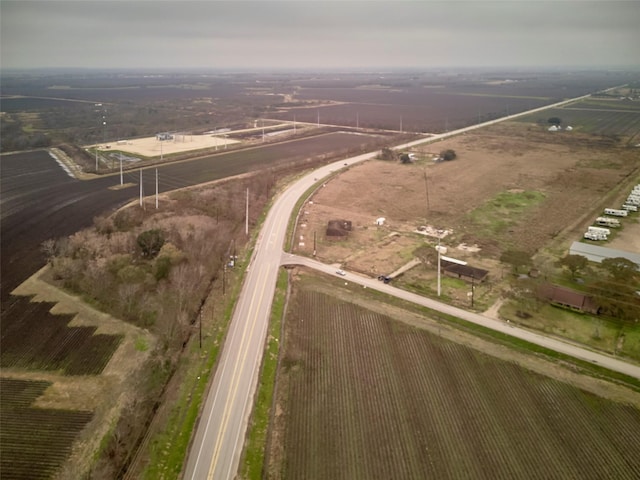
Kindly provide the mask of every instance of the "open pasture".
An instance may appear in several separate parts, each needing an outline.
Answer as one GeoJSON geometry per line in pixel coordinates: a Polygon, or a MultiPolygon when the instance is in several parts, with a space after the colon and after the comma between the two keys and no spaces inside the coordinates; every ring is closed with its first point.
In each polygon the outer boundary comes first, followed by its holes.
{"type": "Polygon", "coordinates": [[[269,478],[354,479],[560,478],[587,479],[614,478],[636,478],[640,473],[640,411],[635,407],[614,402],[447,339],[372,310],[346,300],[316,291],[313,287],[296,283],[286,320],[281,365],[278,375],[280,398],[276,409],[285,413],[283,441],[280,458],[274,449],[269,478]]]}
{"type": "MultiPolygon", "coordinates": [[[[339,242],[330,241],[322,234],[318,236],[317,257],[326,262],[341,262],[351,269],[374,276],[391,272],[413,258],[410,242],[415,250],[428,239],[413,232],[419,225],[427,225],[452,231],[442,242],[452,250],[462,242],[480,247],[480,252],[452,251],[452,256],[473,262],[480,258],[497,259],[505,249],[518,249],[533,253],[545,247],[570,225],[576,238],[581,238],[583,232],[596,216],[605,197],[639,167],[638,155],[634,149],[598,144],[603,139],[578,132],[548,132],[546,126],[520,122],[506,122],[412,149],[418,160],[410,164],[373,160],[348,170],[315,193],[303,219],[306,232],[324,232],[328,221],[334,217],[353,220],[353,228],[347,240],[339,242]],[[434,163],[431,158],[442,150],[451,148],[459,155],[455,161],[434,163]],[[531,196],[520,208],[512,208],[511,203],[521,194],[531,196]],[[394,248],[401,242],[410,252],[403,259],[394,248]],[[374,246],[383,246],[388,256],[374,254],[374,246]],[[373,225],[378,216],[386,219],[384,226],[373,225]],[[393,232],[399,233],[401,238],[390,236],[393,232]]],[[[311,254],[312,245],[294,246],[298,253],[311,254]]],[[[417,267],[406,275],[429,267],[417,267]]]]}

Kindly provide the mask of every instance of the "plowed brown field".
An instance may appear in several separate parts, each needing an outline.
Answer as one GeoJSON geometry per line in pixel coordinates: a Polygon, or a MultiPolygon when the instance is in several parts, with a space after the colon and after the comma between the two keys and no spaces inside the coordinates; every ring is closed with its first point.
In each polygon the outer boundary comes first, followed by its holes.
{"type": "Polygon", "coordinates": [[[276,415],[276,428],[282,428],[282,445],[272,445],[269,478],[356,479],[562,478],[567,479],[635,478],[640,474],[640,409],[611,401],[565,383],[536,373],[374,311],[317,290],[312,286],[296,283],[286,322],[282,358],[278,379],[278,412],[287,412],[281,426],[283,415],[276,415]]]}

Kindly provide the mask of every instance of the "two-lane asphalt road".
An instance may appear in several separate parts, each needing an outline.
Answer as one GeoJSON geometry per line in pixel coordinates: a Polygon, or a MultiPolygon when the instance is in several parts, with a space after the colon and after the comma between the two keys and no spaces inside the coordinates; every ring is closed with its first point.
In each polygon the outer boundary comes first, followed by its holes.
{"type": "MultiPolygon", "coordinates": [[[[196,480],[205,479],[230,479],[234,477],[238,468],[248,421],[258,380],[258,372],[262,356],[278,272],[281,262],[282,249],[289,219],[296,203],[306,190],[313,186],[316,178],[328,176],[331,172],[344,167],[344,160],[325,166],[302,178],[289,188],[276,200],[267,217],[256,245],[239,300],[234,312],[227,338],[194,438],[188,459],[184,478],[196,480]]],[[[375,152],[349,159],[350,163],[375,157],[375,152]]]]}

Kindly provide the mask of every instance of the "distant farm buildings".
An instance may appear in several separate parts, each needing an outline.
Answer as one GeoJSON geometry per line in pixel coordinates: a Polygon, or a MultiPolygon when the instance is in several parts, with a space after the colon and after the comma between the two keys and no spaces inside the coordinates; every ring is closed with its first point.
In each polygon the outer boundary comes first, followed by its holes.
{"type": "MultiPolygon", "coordinates": [[[[552,132],[561,131],[562,129],[562,127],[558,125],[553,125],[548,128],[548,131],[552,132]]],[[[566,128],[565,126],[565,131],[572,131],[574,127],[568,126],[566,128]]]]}
{"type": "Polygon", "coordinates": [[[161,141],[173,140],[174,138],[173,134],[172,134],[168,132],[164,132],[160,133],[157,133],[156,136],[156,140],[161,141]]]}

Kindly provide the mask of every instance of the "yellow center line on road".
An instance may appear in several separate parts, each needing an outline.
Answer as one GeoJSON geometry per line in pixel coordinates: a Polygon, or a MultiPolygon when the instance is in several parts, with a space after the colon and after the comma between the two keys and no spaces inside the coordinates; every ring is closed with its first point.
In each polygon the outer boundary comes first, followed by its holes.
{"type": "Polygon", "coordinates": [[[235,397],[238,388],[240,377],[238,373],[238,369],[244,366],[248,352],[247,329],[250,322],[251,328],[249,338],[253,336],[256,324],[256,320],[264,297],[264,291],[266,287],[266,282],[262,270],[261,275],[262,279],[257,284],[262,284],[262,288],[258,297],[258,303],[256,309],[253,308],[258,290],[258,288],[254,291],[248,311],[246,321],[244,326],[240,351],[242,351],[241,360],[236,362],[232,377],[232,387],[227,397],[222,422],[216,439],[215,450],[210,465],[207,479],[212,480],[215,468],[221,448],[221,438],[227,427],[231,411],[232,401],[235,397]]]}

